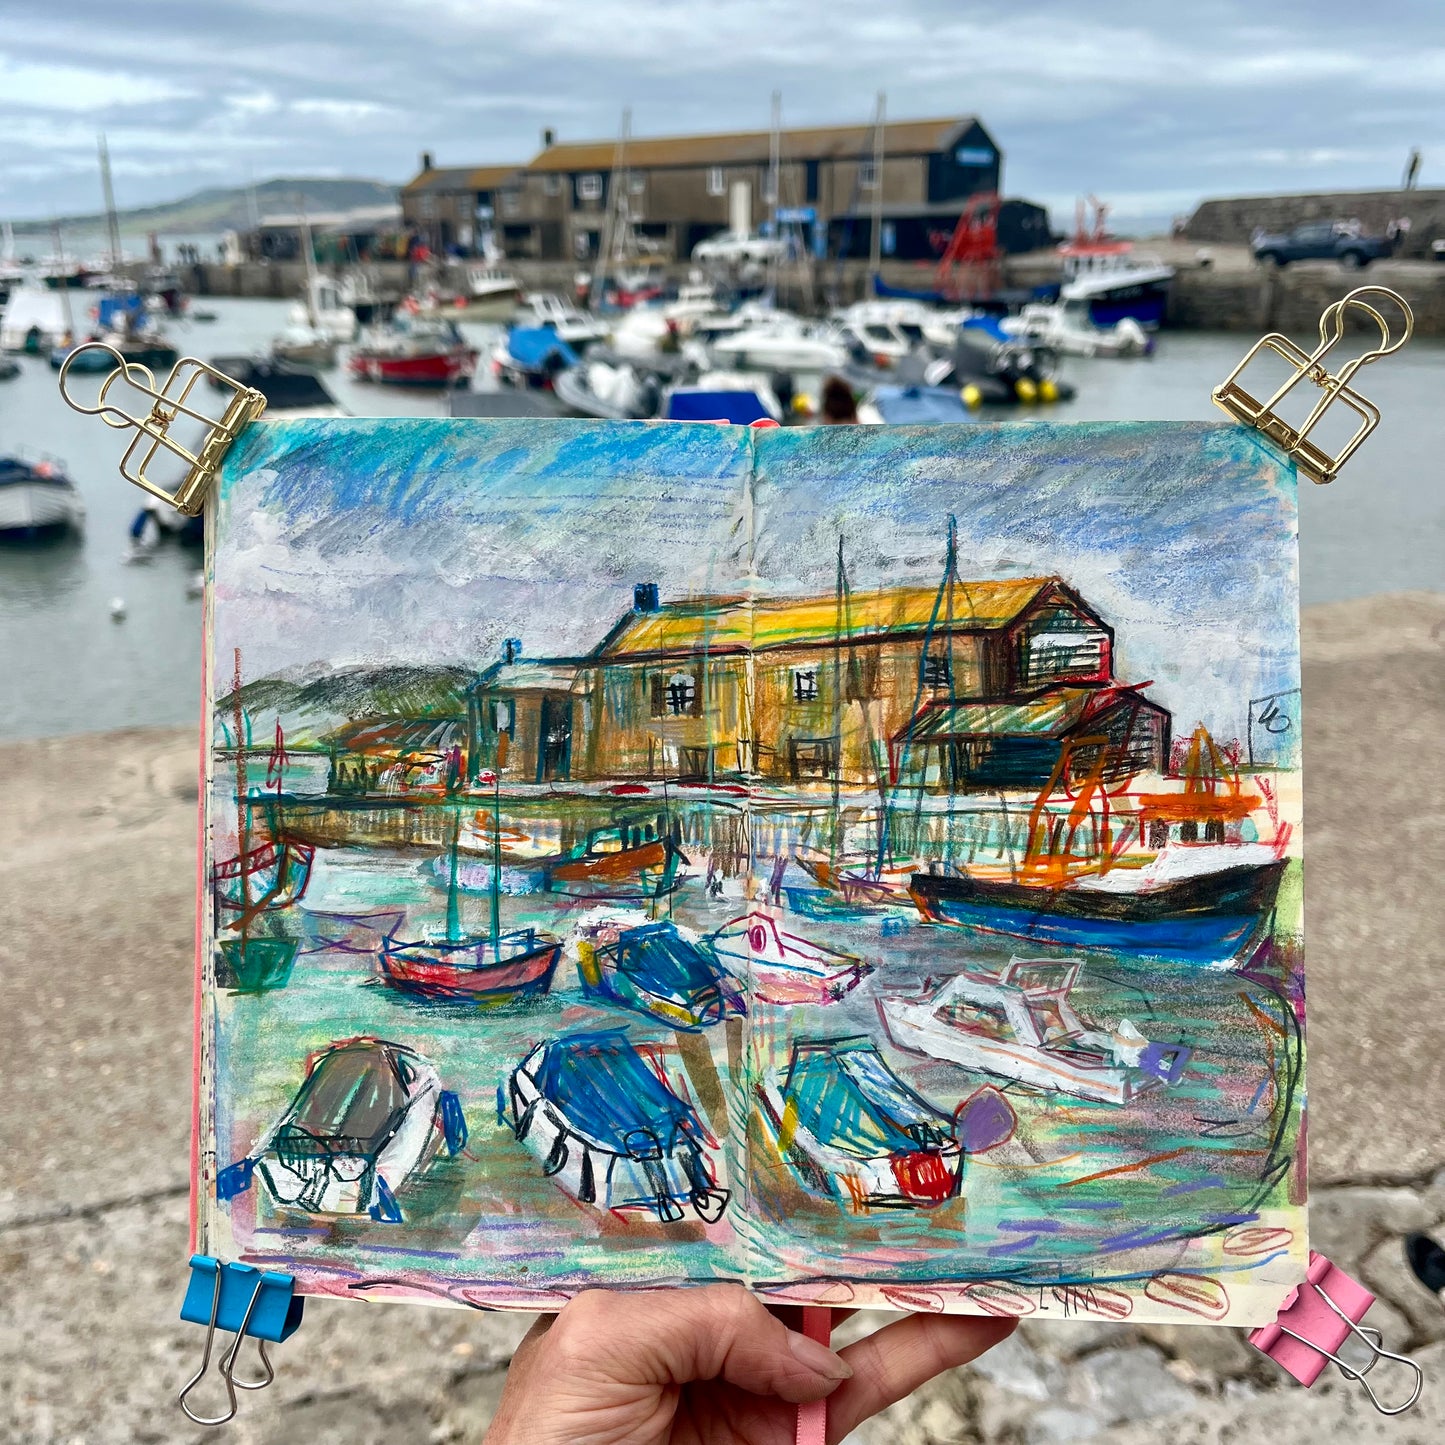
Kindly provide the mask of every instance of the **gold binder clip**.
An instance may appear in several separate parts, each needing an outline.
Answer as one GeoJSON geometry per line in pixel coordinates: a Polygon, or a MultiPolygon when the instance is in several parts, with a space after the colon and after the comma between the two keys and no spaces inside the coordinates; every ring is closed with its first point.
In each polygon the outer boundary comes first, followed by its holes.
{"type": "Polygon", "coordinates": [[[1399,350],[1413,334],[1414,316],[1404,297],[1386,287],[1366,286],[1355,289],[1322,312],[1319,325],[1320,345],[1310,354],[1280,333],[1270,333],[1259,340],[1212,395],[1214,402],[1237,420],[1260,430],[1296,460],[1299,470],[1316,483],[1329,483],[1381,420],[1379,409],[1349,384],[1360,367],[1399,350]],[[1375,322],[1381,332],[1381,345],[1349,362],[1336,374],[1329,373],[1321,360],[1343,339],[1345,311],[1354,307],[1375,322]],[[1295,368],[1294,374],[1265,401],[1258,401],[1237,380],[1253,359],[1265,349],[1275,352],[1295,368]],[[1360,418],[1360,426],[1334,457],[1309,437],[1325,412],[1336,400],[1360,418]],[[1275,412],[1279,403],[1305,379],[1323,392],[1302,424],[1295,428],[1275,412]],[[1364,298],[1372,294],[1396,304],[1404,316],[1403,334],[1392,341],[1390,323],[1364,298]]]}
{"type": "Polygon", "coordinates": [[[97,415],[110,427],[137,431],[120,461],[121,476],[189,517],[201,513],[205,494],[228,447],[245,425],[262,415],[266,397],[194,357],[179,358],[159,391],[154,374],[143,364],[127,361],[114,347],[102,342],[89,342],[71,351],[60,368],[59,383],[65,403],[82,414],[97,415]],[[96,349],[109,353],[118,365],[103,381],[95,406],[86,406],[70,396],[67,387],[70,368],[78,355],[96,349]],[[204,377],[230,395],[219,420],[187,404],[194,387],[204,377]],[[186,463],[187,472],[173,491],[168,491],[146,472],[162,448],[186,463]],[[117,382],[125,382],[152,402],[148,416],[133,416],[107,398],[117,382]],[[178,418],[186,418],[206,428],[203,438],[193,451],[170,433],[178,418]]]}

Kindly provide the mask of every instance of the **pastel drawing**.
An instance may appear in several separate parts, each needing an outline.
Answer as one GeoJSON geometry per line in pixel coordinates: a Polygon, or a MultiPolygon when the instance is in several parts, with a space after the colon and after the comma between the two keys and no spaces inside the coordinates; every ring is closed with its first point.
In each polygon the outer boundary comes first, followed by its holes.
{"type": "Polygon", "coordinates": [[[198,1224],[207,1248],[293,1272],[303,1290],[548,1309],[577,1289],[739,1280],[775,1299],[1243,1325],[1270,1318],[1306,1261],[1299,713],[1294,470],[1244,429],[1186,424],[771,430],[681,424],[353,420],[254,424],[230,451],[214,509],[198,1224]]]}

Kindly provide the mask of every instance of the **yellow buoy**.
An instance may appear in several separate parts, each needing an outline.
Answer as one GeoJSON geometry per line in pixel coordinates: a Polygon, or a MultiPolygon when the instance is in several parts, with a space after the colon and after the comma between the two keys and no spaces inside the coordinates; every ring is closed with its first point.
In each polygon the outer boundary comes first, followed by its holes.
{"type": "Polygon", "coordinates": [[[968,409],[976,409],[982,404],[982,394],[980,389],[976,384],[968,383],[960,390],[960,398],[968,409]]]}
{"type": "Polygon", "coordinates": [[[812,409],[811,398],[801,392],[793,397],[791,405],[794,413],[803,414],[811,413],[812,409]]]}
{"type": "Polygon", "coordinates": [[[1029,377],[1020,377],[1015,384],[1016,396],[1021,402],[1030,403],[1036,400],[1038,396],[1038,389],[1035,383],[1029,377]]]}
{"type": "Polygon", "coordinates": [[[1049,377],[1039,383],[1038,391],[1040,399],[1046,402],[1055,402],[1059,395],[1057,384],[1049,377]]]}

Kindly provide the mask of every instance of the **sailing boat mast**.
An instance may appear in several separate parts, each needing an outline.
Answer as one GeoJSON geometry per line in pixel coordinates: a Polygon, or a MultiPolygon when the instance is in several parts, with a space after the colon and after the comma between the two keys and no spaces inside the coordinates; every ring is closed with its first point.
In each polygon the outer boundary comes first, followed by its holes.
{"type": "Polygon", "coordinates": [[[67,342],[73,341],[75,337],[74,319],[70,293],[69,278],[66,273],[63,245],[59,221],[52,221],[52,234],[67,337],[67,342]]]}
{"type": "Polygon", "coordinates": [[[781,246],[781,238],[778,217],[780,206],[780,143],[781,121],[781,91],[773,90],[771,101],[770,132],[770,147],[767,200],[769,205],[769,236],[774,244],[769,253],[767,290],[776,305],[781,246]]]}
{"type": "Polygon", "coordinates": [[[234,654],[233,689],[233,738],[235,750],[235,782],[238,814],[237,825],[241,918],[243,925],[250,917],[250,906],[247,864],[249,850],[249,813],[248,788],[245,759],[244,714],[241,695],[242,684],[241,649],[236,646],[234,654]]]}
{"type": "Polygon", "coordinates": [[[122,264],[122,256],[118,216],[115,203],[107,141],[103,133],[98,136],[98,148],[104,200],[107,220],[109,251],[109,268],[113,272],[122,264]]]}
{"type": "Polygon", "coordinates": [[[873,142],[873,190],[870,229],[870,258],[869,262],[870,288],[879,272],[881,264],[881,239],[883,192],[883,171],[886,104],[886,93],[880,90],[877,95],[873,142]]]}
{"type": "Polygon", "coordinates": [[[625,204],[625,198],[619,194],[619,187],[625,188],[625,165],[631,125],[631,107],[623,108],[621,124],[608,183],[607,207],[599,251],[598,264],[593,286],[600,305],[605,293],[605,282],[613,251],[618,245],[618,224],[621,206],[625,204]]]}
{"type": "Polygon", "coordinates": [[[297,201],[306,275],[306,311],[309,324],[314,329],[318,329],[319,321],[316,307],[317,279],[312,236],[303,193],[297,192],[297,201]]]}

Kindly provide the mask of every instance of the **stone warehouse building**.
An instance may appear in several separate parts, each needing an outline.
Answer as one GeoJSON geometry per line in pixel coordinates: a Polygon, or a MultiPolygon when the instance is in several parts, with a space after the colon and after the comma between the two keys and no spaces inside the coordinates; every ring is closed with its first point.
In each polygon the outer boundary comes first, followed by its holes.
{"type": "Polygon", "coordinates": [[[518,642],[469,690],[468,776],[475,784],[496,765],[501,734],[508,738],[502,777],[513,782],[765,781],[782,785],[873,787],[883,780],[947,791],[1042,787],[1069,741],[1107,738],[1113,772],[1162,771],[1169,754],[1170,714],[1115,680],[1113,630],[1059,577],[883,588],[865,593],[798,598],[706,597],[663,603],[653,583],[637,586],[633,605],[587,657],[527,661],[518,642]]]}
{"type": "MultiPolygon", "coordinates": [[[[882,175],[875,175],[871,124],[794,128],[779,133],[778,196],[771,195],[769,130],[686,136],[633,138],[619,166],[616,141],[559,142],[546,130],[541,151],[526,165],[436,168],[426,153],[420,173],[402,189],[403,219],[440,249],[470,243],[482,229],[492,228],[509,258],[585,262],[600,252],[613,184],[627,186],[627,213],[638,236],[664,259],[687,258],[698,241],[727,228],[741,207],[756,227],[778,207],[795,219],[806,242],[821,251],[833,226],[850,216],[858,218],[848,249],[867,248],[866,230],[876,191],[881,188],[887,252],[907,260],[898,242],[927,244],[928,225],[947,236],[968,197],[1000,189],[1003,155],[976,116],[896,121],[885,126],[882,175]]],[[[1037,244],[1037,218],[1027,219],[1033,229],[1019,248],[1037,244]]]]}

